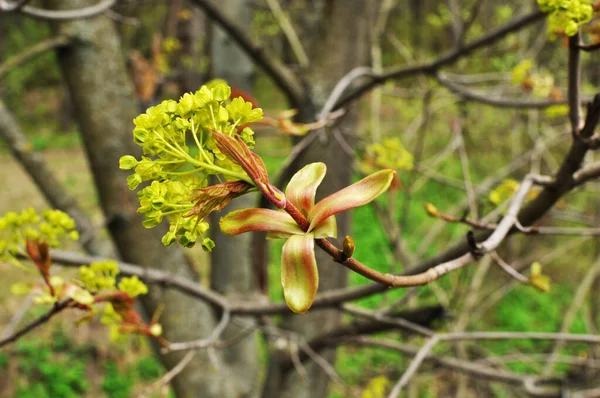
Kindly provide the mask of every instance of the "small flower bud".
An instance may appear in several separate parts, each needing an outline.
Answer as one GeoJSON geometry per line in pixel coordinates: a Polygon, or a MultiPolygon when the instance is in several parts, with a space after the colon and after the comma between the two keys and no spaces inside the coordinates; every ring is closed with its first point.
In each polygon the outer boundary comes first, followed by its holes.
{"type": "Polygon", "coordinates": [[[343,254],[348,258],[352,257],[353,254],[355,249],[355,244],[353,238],[349,236],[346,236],[343,242],[343,254]]]}
{"type": "Polygon", "coordinates": [[[134,168],[138,163],[137,159],[133,156],[129,155],[126,155],[121,157],[119,161],[119,165],[120,169],[125,170],[129,170],[134,168]]]}
{"type": "Polygon", "coordinates": [[[157,337],[161,335],[162,335],[163,330],[161,325],[157,323],[151,325],[149,330],[151,335],[157,337]]]}
{"type": "Polygon", "coordinates": [[[439,212],[438,210],[433,204],[429,203],[425,203],[424,206],[425,210],[430,217],[435,217],[435,218],[439,217],[439,212]]]}

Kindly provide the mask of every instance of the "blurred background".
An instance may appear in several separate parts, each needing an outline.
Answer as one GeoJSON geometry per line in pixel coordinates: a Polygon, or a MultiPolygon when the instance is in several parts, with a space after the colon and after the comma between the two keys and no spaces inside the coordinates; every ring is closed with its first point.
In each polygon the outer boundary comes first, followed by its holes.
{"type": "MultiPolygon", "coordinates": [[[[382,167],[395,167],[398,178],[392,192],[384,199],[351,212],[351,234],[356,244],[355,258],[383,272],[400,272],[464,239],[471,226],[430,217],[423,206],[431,202],[443,214],[477,220],[494,211],[487,224],[503,214],[502,206],[528,172],[552,175],[560,165],[571,140],[565,97],[568,77],[566,39],[561,34],[549,34],[543,18],[433,72],[408,74],[402,79],[389,79],[352,104],[350,126],[339,127],[344,156],[337,156],[339,167],[351,171],[350,180],[382,167]]],[[[596,181],[567,194],[536,224],[548,227],[577,227],[588,232],[576,234],[518,235],[506,241],[497,252],[500,258],[527,275],[532,263],[539,262],[550,279],[550,289],[544,292],[513,280],[489,257],[417,289],[396,289],[353,302],[367,309],[433,309],[436,315],[423,320],[424,325],[448,331],[482,330],[596,333],[600,324],[600,261],[596,229],[600,219],[596,181]]],[[[336,82],[356,65],[332,65],[352,58],[352,47],[375,72],[434,60],[537,8],[534,1],[421,0],[364,2],[349,0],[338,38],[323,45],[330,20],[338,11],[326,1],[296,0],[221,0],[215,6],[242,27],[244,33],[308,83],[314,105],[322,105],[336,82]],[[328,66],[339,71],[319,79],[328,66]],[[347,50],[346,58],[334,54],[347,50]]],[[[137,113],[167,98],[176,99],[214,79],[225,79],[239,93],[254,100],[279,125],[255,127],[258,152],[265,161],[271,175],[276,176],[299,138],[285,129],[286,110],[298,107],[263,68],[254,64],[194,1],[122,0],[101,16],[115,26],[126,71],[134,87],[137,113]]],[[[76,102],[55,51],[47,51],[13,68],[2,68],[32,46],[56,37],[56,26],[21,13],[0,13],[0,97],[25,136],[31,152],[43,154],[49,168],[70,196],[74,197],[94,228],[96,239],[108,241],[107,220],[101,206],[84,147],[76,102]]],[[[143,337],[111,342],[105,327],[98,322],[75,327],[76,314],[65,313],[0,352],[0,396],[21,398],[162,396],[168,390],[147,391],[166,371],[143,337]]],[[[587,385],[600,378],[597,347],[578,344],[559,346],[547,341],[513,340],[440,345],[435,352],[518,373],[543,373],[549,365],[552,373],[587,385]]],[[[342,382],[328,384],[325,397],[381,397],[394,384],[411,359],[389,350],[341,345],[333,366],[342,382]]],[[[446,367],[425,366],[410,384],[406,397],[466,396],[527,396],[521,390],[501,383],[462,377],[446,367]]],[[[12,155],[9,145],[0,138],[0,213],[33,207],[39,210],[51,207],[30,176],[12,155]]],[[[16,315],[22,323],[35,318],[47,310],[10,293],[10,285],[25,278],[21,269],[0,262],[0,334],[13,329],[16,315]]],[[[268,269],[257,291],[275,301],[281,301],[279,262],[282,241],[270,242],[268,269]]],[[[598,88],[600,76],[598,53],[584,52],[582,56],[582,99],[589,100],[598,88]]],[[[214,261],[198,247],[185,254],[202,284],[214,287],[214,261]]],[[[256,385],[267,379],[269,343],[265,336],[256,336],[256,385]]],[[[581,29],[588,43],[600,39],[600,21],[594,20],[581,29]]],[[[365,284],[362,276],[349,272],[348,285],[365,284]]],[[[299,113],[298,124],[316,121],[316,116],[299,113]]],[[[402,342],[409,340],[396,332],[389,335],[402,342]]],[[[585,160],[592,162],[598,156],[591,152],[585,160]]],[[[145,244],[160,245],[158,239],[145,244]]]]}

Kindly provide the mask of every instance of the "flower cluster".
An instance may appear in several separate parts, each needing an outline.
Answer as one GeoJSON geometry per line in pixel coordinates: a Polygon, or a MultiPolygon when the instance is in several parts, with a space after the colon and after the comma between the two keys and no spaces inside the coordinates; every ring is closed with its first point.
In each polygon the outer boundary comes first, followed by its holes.
{"type": "MultiPolygon", "coordinates": [[[[138,193],[140,204],[138,211],[145,214],[145,227],[152,227],[161,222],[164,216],[169,216],[170,228],[162,240],[166,246],[176,241],[187,247],[194,245],[198,237],[202,236],[204,250],[211,250],[214,243],[203,236],[208,226],[204,220],[213,211],[220,211],[234,198],[253,190],[258,191],[280,210],[260,209],[245,209],[232,212],[220,220],[220,228],[225,234],[234,235],[251,231],[269,231],[269,237],[287,239],[282,251],[281,278],[285,299],[290,309],[297,313],[305,313],[313,303],[318,287],[318,272],[314,254],[315,240],[337,236],[335,214],[369,203],[388,189],[395,177],[395,170],[381,170],[315,204],[316,190],[326,174],[325,163],[309,164],[293,176],[284,193],[270,183],[265,164],[261,158],[250,149],[254,146],[253,133],[246,125],[262,119],[262,111],[240,97],[228,101],[232,91],[226,84],[218,82],[210,87],[204,86],[194,94],[186,94],[178,101],[166,101],[135,118],[134,141],[142,147],[145,155],[139,160],[131,156],[121,157],[120,165],[121,169],[134,170],[127,180],[130,189],[136,189],[143,181],[152,181],[138,193]],[[219,178],[219,183],[213,185],[209,179],[212,174],[219,178]],[[194,150],[188,146],[192,141],[195,145],[194,150]]],[[[399,141],[390,140],[372,150],[378,165],[407,169],[412,168],[412,156],[405,151],[399,141]]],[[[114,312],[135,329],[136,317],[123,314],[123,309],[113,304],[114,312]]],[[[354,251],[354,243],[348,236],[344,242],[343,255],[348,259],[354,251]]],[[[105,316],[106,322],[112,322],[116,315],[109,311],[105,316]]]]}
{"type": "Polygon", "coordinates": [[[58,275],[51,275],[52,260],[50,254],[50,247],[56,247],[63,238],[78,239],[74,220],[65,213],[58,210],[46,210],[40,216],[34,209],[28,209],[19,213],[11,212],[0,218],[0,260],[8,260],[22,266],[16,256],[21,255],[29,258],[42,278],[40,282],[19,282],[11,285],[11,293],[18,295],[33,294],[35,304],[53,305],[59,302],[68,302],[68,306],[86,311],[83,320],[89,320],[93,318],[98,306],[104,304],[105,312],[113,309],[120,322],[111,322],[111,335],[122,333],[135,333],[155,337],[162,341],[160,337],[161,327],[154,319],[150,325],[144,323],[133,307],[133,301],[136,296],[149,292],[147,286],[135,276],[122,278],[117,282],[119,271],[117,263],[113,261],[96,262],[79,268],[79,279],[68,280],[58,275]]]}
{"type": "MultiPolygon", "coordinates": [[[[407,151],[398,138],[386,138],[380,143],[375,143],[368,145],[366,153],[366,159],[365,164],[374,166],[378,169],[386,168],[398,170],[412,170],[413,166],[413,155],[407,151]]],[[[372,172],[373,170],[367,170],[372,172]]]]}
{"type": "MultiPolygon", "coordinates": [[[[215,244],[204,235],[209,227],[204,219],[213,209],[198,210],[198,190],[207,189],[211,184],[210,177],[214,176],[222,183],[236,181],[245,182],[244,191],[237,190],[222,200],[227,201],[254,188],[254,182],[244,171],[240,165],[222,153],[215,138],[215,132],[238,139],[249,147],[254,146],[254,131],[245,125],[261,120],[263,114],[261,108],[253,108],[253,104],[240,97],[230,100],[231,88],[220,80],[210,85],[203,86],[194,94],[188,93],[182,96],[179,101],[167,100],[134,118],[133,140],[144,149],[140,160],[128,154],[120,159],[120,169],[134,171],[127,179],[128,186],[133,190],[146,181],[152,182],[138,192],[140,204],[138,211],[145,215],[144,226],[150,228],[159,224],[166,215],[169,219],[171,229],[163,238],[163,243],[168,246],[176,241],[186,247],[192,247],[200,237],[204,249],[210,251],[215,244]]],[[[219,202],[214,209],[220,209],[219,202]]]]}
{"type": "Polygon", "coordinates": [[[591,0],[537,0],[538,4],[542,12],[549,13],[548,20],[548,31],[551,37],[555,37],[557,33],[563,33],[568,36],[574,36],[582,25],[588,22],[592,19],[594,11],[591,0]]]}
{"type": "Polygon", "coordinates": [[[25,254],[26,250],[26,240],[46,242],[51,247],[57,247],[62,239],[74,240],[75,241],[79,239],[78,233],[75,229],[75,223],[72,218],[62,211],[56,210],[46,210],[39,214],[32,207],[19,212],[9,212],[0,218],[0,260],[12,263],[18,265],[22,265],[15,257],[19,254],[25,254]]]}

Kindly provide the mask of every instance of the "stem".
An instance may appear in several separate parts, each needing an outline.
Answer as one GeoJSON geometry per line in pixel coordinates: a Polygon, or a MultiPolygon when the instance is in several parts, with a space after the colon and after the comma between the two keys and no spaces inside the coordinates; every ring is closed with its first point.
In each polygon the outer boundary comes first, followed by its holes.
{"type": "Polygon", "coordinates": [[[179,172],[171,172],[163,171],[162,174],[173,175],[186,175],[195,173],[201,171],[201,168],[196,168],[191,170],[179,172]]]}
{"type": "Polygon", "coordinates": [[[68,307],[73,302],[71,299],[67,299],[66,301],[60,302],[55,303],[53,307],[45,314],[35,320],[20,330],[4,339],[0,340],[0,347],[2,347],[17,340],[22,336],[28,333],[46,322],[56,314],[62,311],[68,307]]]}
{"type": "Polygon", "coordinates": [[[191,118],[192,130],[192,134],[195,142],[200,152],[206,161],[206,162],[210,163],[210,160],[203,149],[202,146],[197,137],[197,128],[195,128],[193,117],[191,118]]]}
{"type": "Polygon", "coordinates": [[[230,176],[238,179],[247,182],[252,185],[255,185],[253,181],[244,173],[239,173],[211,164],[206,163],[202,161],[195,159],[189,155],[185,153],[185,158],[192,164],[200,168],[204,168],[221,174],[230,176]]]}

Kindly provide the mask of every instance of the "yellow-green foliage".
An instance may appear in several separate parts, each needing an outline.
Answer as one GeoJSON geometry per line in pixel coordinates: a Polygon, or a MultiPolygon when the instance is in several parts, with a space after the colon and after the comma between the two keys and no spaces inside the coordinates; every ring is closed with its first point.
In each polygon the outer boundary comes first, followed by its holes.
{"type": "Polygon", "coordinates": [[[16,258],[17,254],[24,254],[25,239],[44,241],[51,247],[57,247],[62,239],[78,240],[79,236],[75,228],[75,223],[72,218],[62,211],[56,210],[44,210],[40,216],[32,207],[19,212],[9,212],[0,218],[0,260],[10,262],[16,264],[20,264],[16,258]]]}
{"type": "Polygon", "coordinates": [[[214,245],[211,239],[204,236],[209,226],[204,220],[189,216],[195,205],[195,190],[209,185],[209,178],[212,174],[221,180],[242,180],[254,185],[240,166],[225,157],[218,149],[212,135],[212,130],[232,136],[237,134],[250,147],[254,146],[254,131],[245,125],[262,119],[263,113],[260,108],[253,109],[252,104],[239,97],[230,100],[231,88],[223,81],[216,81],[202,87],[195,93],[185,93],[179,101],[167,100],[148,110],[134,119],[133,137],[135,142],[142,147],[144,156],[139,160],[129,154],[120,158],[120,168],[134,171],[126,180],[130,189],[136,189],[144,180],[152,183],[138,192],[140,206],[137,211],[145,215],[144,227],[150,228],[160,224],[165,216],[169,216],[170,230],[163,238],[163,244],[169,245],[177,241],[185,247],[192,247],[200,237],[203,249],[210,251],[214,245]],[[193,141],[193,148],[187,146],[193,141]]]}
{"type": "Polygon", "coordinates": [[[574,36],[578,31],[580,26],[590,21],[593,15],[592,0],[538,0],[538,4],[542,12],[551,14],[548,17],[548,31],[551,37],[556,37],[556,33],[563,33],[569,36],[574,36]]]}

